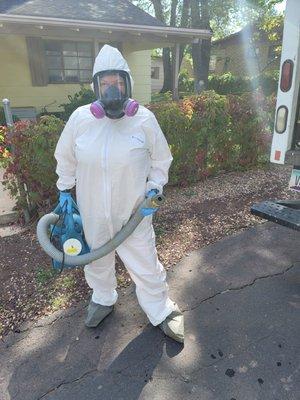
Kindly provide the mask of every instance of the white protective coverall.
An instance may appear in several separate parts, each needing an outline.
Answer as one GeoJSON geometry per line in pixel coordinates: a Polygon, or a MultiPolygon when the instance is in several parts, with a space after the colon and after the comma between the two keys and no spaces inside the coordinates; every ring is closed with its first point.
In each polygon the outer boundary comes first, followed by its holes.
{"type": "MultiPolygon", "coordinates": [[[[71,189],[76,184],[76,198],[82,219],[86,240],[91,249],[99,248],[116,234],[128,220],[149,190],[156,188],[161,193],[168,180],[168,172],[172,158],[167,142],[153,113],[141,105],[135,117],[125,116],[119,119],[97,119],[90,113],[90,104],[76,109],[68,120],[57,144],[55,155],[57,162],[56,172],[58,176],[57,186],[59,190],[71,189]]],[[[175,308],[174,302],[169,299],[165,271],[158,259],[155,244],[155,235],[152,223],[152,216],[146,216],[131,235],[116,249],[136,286],[136,292],[139,303],[151,322],[155,326],[161,323],[175,308]]],[[[93,289],[92,300],[96,303],[108,306],[113,305],[117,300],[115,269],[115,251],[84,267],[86,282],[93,289]]],[[[127,63],[118,50],[105,44],[95,60],[93,74],[102,70],[119,69],[130,73],[127,63]]]]}

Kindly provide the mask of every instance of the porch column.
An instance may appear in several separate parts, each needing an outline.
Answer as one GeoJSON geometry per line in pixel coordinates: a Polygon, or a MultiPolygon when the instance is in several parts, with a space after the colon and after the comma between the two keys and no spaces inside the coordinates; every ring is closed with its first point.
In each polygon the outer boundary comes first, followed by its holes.
{"type": "Polygon", "coordinates": [[[177,100],[179,99],[178,86],[179,65],[179,57],[180,45],[181,44],[177,43],[175,45],[175,52],[173,60],[173,69],[172,67],[173,73],[173,92],[172,94],[173,100],[177,100]]]}

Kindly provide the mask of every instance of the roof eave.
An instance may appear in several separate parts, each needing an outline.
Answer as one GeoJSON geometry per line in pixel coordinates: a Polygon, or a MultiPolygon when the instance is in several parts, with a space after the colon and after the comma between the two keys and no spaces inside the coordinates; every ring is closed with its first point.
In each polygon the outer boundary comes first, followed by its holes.
{"type": "Polygon", "coordinates": [[[129,33],[150,33],[154,34],[172,36],[176,37],[177,36],[191,38],[191,36],[196,39],[207,39],[212,36],[212,32],[208,30],[184,28],[178,28],[166,26],[158,26],[112,23],[101,22],[86,20],[75,20],[59,18],[29,16],[6,14],[0,14],[0,22],[32,24],[36,24],[52,26],[71,27],[91,29],[97,29],[109,31],[125,31],[129,33]]]}

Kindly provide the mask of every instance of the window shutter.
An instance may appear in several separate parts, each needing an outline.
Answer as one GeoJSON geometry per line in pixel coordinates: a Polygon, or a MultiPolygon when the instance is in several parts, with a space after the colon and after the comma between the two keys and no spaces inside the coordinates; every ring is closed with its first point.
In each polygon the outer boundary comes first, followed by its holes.
{"type": "Polygon", "coordinates": [[[42,39],[38,37],[27,37],[26,39],[28,54],[32,83],[33,86],[46,86],[48,83],[48,73],[46,65],[45,54],[43,43],[42,39]]]}

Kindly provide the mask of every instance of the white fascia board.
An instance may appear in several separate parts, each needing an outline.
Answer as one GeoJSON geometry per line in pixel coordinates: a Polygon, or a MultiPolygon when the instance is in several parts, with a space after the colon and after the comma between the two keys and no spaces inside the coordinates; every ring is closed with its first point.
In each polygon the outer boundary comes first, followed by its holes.
{"type": "Polygon", "coordinates": [[[143,33],[152,33],[169,37],[177,37],[175,36],[199,39],[209,39],[212,35],[212,31],[201,29],[180,28],[165,26],[155,26],[112,23],[101,22],[82,20],[73,20],[43,17],[29,16],[6,14],[0,14],[0,22],[15,23],[34,24],[49,26],[56,26],[78,28],[95,29],[117,31],[125,31],[129,33],[134,33],[138,32],[143,33]]]}

